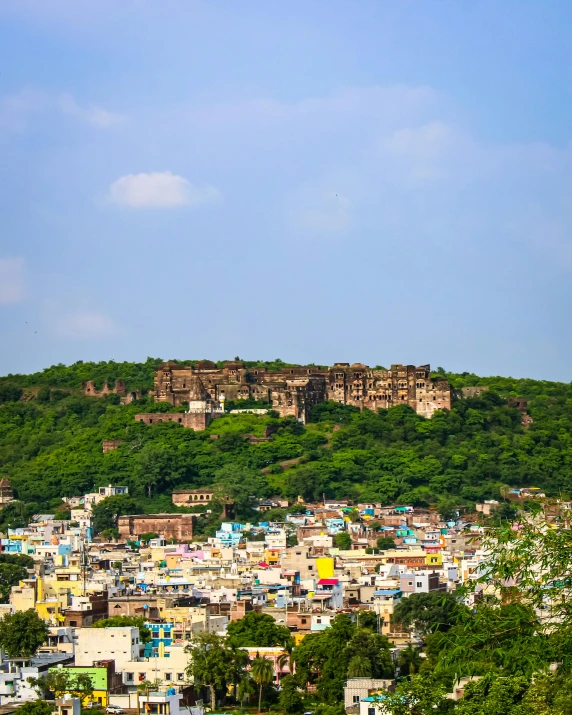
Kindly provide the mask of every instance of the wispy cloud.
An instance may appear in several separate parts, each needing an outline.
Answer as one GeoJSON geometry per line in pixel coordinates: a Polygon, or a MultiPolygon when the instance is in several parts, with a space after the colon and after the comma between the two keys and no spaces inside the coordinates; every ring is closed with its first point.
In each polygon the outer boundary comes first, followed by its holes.
{"type": "Polygon", "coordinates": [[[223,126],[247,123],[266,124],[273,124],[316,116],[320,117],[326,115],[330,117],[358,115],[375,117],[380,115],[396,118],[410,116],[412,112],[435,104],[439,96],[434,89],[424,86],[414,86],[396,85],[387,87],[351,87],[343,89],[330,96],[305,98],[299,101],[290,103],[266,98],[258,98],[192,109],[187,115],[191,122],[209,127],[218,125],[223,126]]]}
{"type": "Polygon", "coordinates": [[[121,177],[112,183],[109,189],[109,198],[113,203],[123,206],[134,208],[150,207],[155,208],[165,208],[185,206],[195,207],[215,201],[220,198],[220,193],[215,187],[208,185],[194,185],[182,176],[174,174],[168,171],[160,172],[132,174],[121,177]]]}
{"type": "Polygon", "coordinates": [[[112,335],[117,332],[117,326],[111,317],[103,313],[96,311],[81,311],[63,314],[55,319],[55,332],[62,337],[72,339],[96,339],[112,335]]]}
{"type": "Polygon", "coordinates": [[[118,113],[114,113],[93,104],[85,108],[81,107],[70,94],[64,94],[59,99],[59,108],[65,114],[76,118],[98,128],[107,129],[124,123],[128,120],[126,116],[118,113]]]}
{"type": "Polygon", "coordinates": [[[25,295],[25,262],[23,258],[19,257],[13,258],[0,258],[0,305],[14,304],[22,301],[25,295]]]}

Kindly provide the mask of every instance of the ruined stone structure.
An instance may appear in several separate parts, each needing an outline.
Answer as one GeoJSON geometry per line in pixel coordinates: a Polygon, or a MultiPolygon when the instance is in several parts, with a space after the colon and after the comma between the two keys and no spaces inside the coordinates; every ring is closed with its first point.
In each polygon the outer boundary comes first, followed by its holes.
{"type": "Polygon", "coordinates": [[[118,448],[120,444],[124,443],[125,440],[114,439],[112,440],[102,440],[102,452],[105,453],[109,451],[112,451],[118,448]]]}
{"type": "Polygon", "coordinates": [[[192,504],[208,503],[213,499],[214,493],[212,489],[206,488],[201,488],[197,489],[188,489],[174,490],[172,496],[172,501],[175,506],[188,506],[192,504]]]}
{"type": "Polygon", "coordinates": [[[167,539],[173,539],[187,541],[191,541],[193,534],[193,525],[196,518],[196,514],[154,514],[150,515],[131,515],[118,517],[118,522],[117,526],[120,534],[120,539],[134,539],[145,533],[156,533],[167,539]]]}
{"type": "Polygon", "coordinates": [[[206,429],[212,420],[224,414],[224,395],[220,400],[213,400],[210,394],[206,389],[201,377],[197,374],[191,373],[185,380],[185,386],[182,392],[183,398],[170,404],[180,404],[188,401],[188,410],[183,413],[145,413],[136,415],[135,419],[148,425],[168,421],[176,422],[186,427],[199,431],[206,429]]]}
{"type": "Polygon", "coordinates": [[[95,386],[94,381],[90,380],[83,384],[83,390],[85,395],[100,398],[110,394],[115,394],[119,395],[121,404],[131,404],[134,400],[141,399],[142,395],[138,389],[127,393],[124,380],[116,380],[114,389],[110,389],[107,381],[104,382],[102,390],[98,391],[95,386]]]}
{"type": "Polygon", "coordinates": [[[461,389],[461,393],[463,398],[472,398],[479,397],[485,392],[489,391],[489,386],[466,386],[461,389]]]}
{"type": "Polygon", "coordinates": [[[0,481],[0,506],[3,506],[10,502],[14,500],[13,491],[10,483],[8,479],[4,476],[0,481]]]}
{"type": "Polygon", "coordinates": [[[507,405],[514,408],[518,409],[521,413],[522,417],[522,423],[525,428],[528,428],[533,421],[533,419],[527,412],[527,400],[522,397],[516,397],[507,399],[507,405]]]}
{"type": "MultiPolygon", "coordinates": [[[[388,370],[371,368],[362,364],[337,363],[328,369],[312,366],[286,368],[279,372],[271,372],[263,368],[247,369],[241,361],[228,361],[220,368],[210,361],[204,361],[196,366],[181,366],[174,362],[168,362],[157,368],[154,383],[154,401],[179,405],[189,400],[189,391],[196,392],[198,383],[206,406],[215,405],[221,410],[225,400],[237,400],[251,398],[265,401],[283,417],[290,415],[305,422],[312,407],[317,404],[329,400],[366,409],[386,408],[399,404],[408,404],[419,414],[430,417],[436,409],[451,408],[451,388],[445,379],[431,378],[429,365],[419,366],[395,364],[388,370]]],[[[175,413],[170,415],[138,415],[137,418],[150,424],[155,420],[171,419],[186,424],[184,415],[175,413]]]]}

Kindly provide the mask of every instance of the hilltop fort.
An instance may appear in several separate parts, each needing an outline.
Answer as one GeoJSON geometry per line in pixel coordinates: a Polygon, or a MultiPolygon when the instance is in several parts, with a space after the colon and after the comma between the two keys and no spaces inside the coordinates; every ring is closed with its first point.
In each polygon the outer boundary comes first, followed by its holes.
{"type": "MultiPolygon", "coordinates": [[[[284,368],[280,371],[270,371],[265,368],[246,368],[242,361],[227,361],[221,368],[209,361],[203,361],[194,366],[184,366],[174,362],[166,362],[156,369],[153,394],[156,402],[166,402],[174,406],[189,402],[189,413],[170,415],[155,415],[163,420],[172,418],[194,429],[204,429],[212,419],[222,413],[225,401],[232,400],[254,399],[266,403],[283,417],[292,416],[301,421],[306,421],[313,406],[329,400],[363,409],[375,410],[406,403],[419,414],[429,418],[437,410],[451,407],[451,388],[446,379],[431,377],[429,364],[420,366],[395,364],[389,369],[372,368],[360,363],[335,363],[332,367],[302,366],[284,368]]],[[[154,415],[137,415],[138,419],[152,423],[154,415]]]]}

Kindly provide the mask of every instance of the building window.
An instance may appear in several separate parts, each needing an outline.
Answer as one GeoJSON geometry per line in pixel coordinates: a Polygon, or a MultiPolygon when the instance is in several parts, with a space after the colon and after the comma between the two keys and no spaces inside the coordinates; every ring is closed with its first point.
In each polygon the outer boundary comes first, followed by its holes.
{"type": "Polygon", "coordinates": [[[134,673],[130,672],[132,673],[126,673],[126,680],[131,681],[133,681],[134,677],[134,673]]]}
{"type": "Polygon", "coordinates": [[[360,696],[358,695],[353,695],[353,703],[359,703],[360,699],[360,696]]]}
{"type": "Polygon", "coordinates": [[[183,681],[184,679],[184,673],[179,673],[177,674],[177,678],[179,681],[183,681]]]}
{"type": "Polygon", "coordinates": [[[376,708],[374,707],[368,707],[368,715],[376,715],[376,708]]]}
{"type": "Polygon", "coordinates": [[[139,681],[143,681],[146,680],[146,674],[145,672],[141,672],[140,674],[139,672],[139,681]]]}
{"type": "Polygon", "coordinates": [[[172,681],[172,674],[170,673],[165,673],[165,680],[170,681],[172,681]]]}

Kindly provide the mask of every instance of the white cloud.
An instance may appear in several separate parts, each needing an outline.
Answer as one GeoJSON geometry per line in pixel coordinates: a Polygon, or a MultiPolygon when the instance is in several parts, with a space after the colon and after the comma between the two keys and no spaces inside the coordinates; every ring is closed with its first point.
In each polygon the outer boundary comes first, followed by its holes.
{"type": "Polygon", "coordinates": [[[17,303],[24,299],[25,291],[25,263],[22,257],[12,258],[0,259],[0,305],[17,303]]]}
{"type": "Polygon", "coordinates": [[[115,333],[117,328],[112,318],[100,312],[81,311],[65,314],[57,318],[55,322],[56,333],[63,337],[75,339],[85,339],[106,337],[115,333]]]}
{"type": "Polygon", "coordinates": [[[167,207],[190,206],[195,207],[218,200],[221,194],[215,187],[209,185],[199,186],[193,185],[183,177],[166,171],[162,172],[132,174],[121,177],[111,184],[109,191],[109,200],[119,205],[138,208],[143,207],[167,207]]]}
{"type": "Polygon", "coordinates": [[[111,112],[95,105],[91,105],[85,109],[79,106],[72,96],[66,94],[61,96],[59,102],[60,109],[63,113],[77,118],[99,128],[105,129],[125,123],[128,119],[123,115],[111,112]]]}

